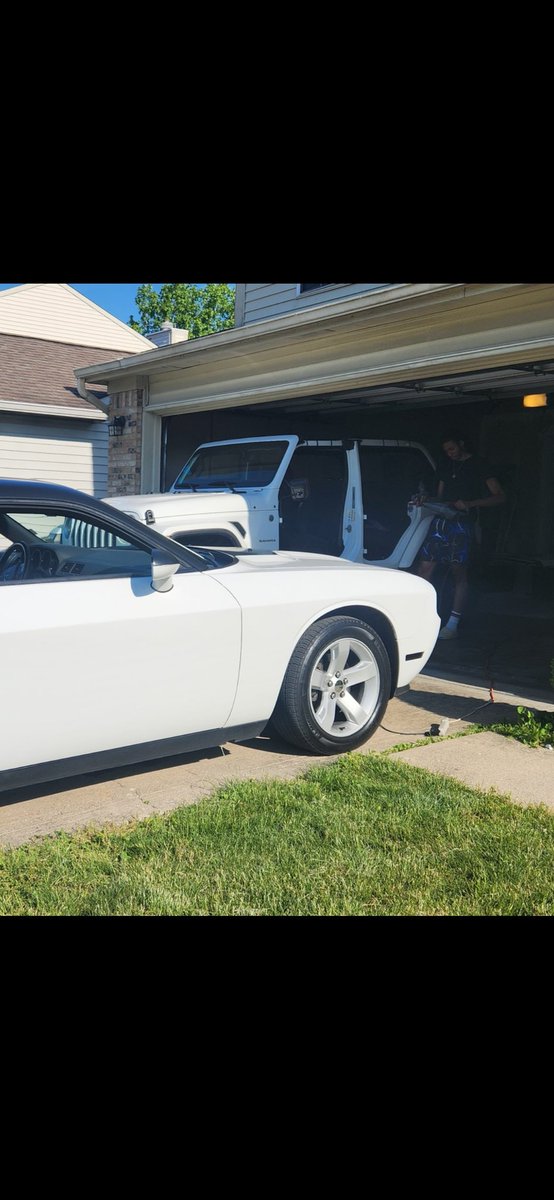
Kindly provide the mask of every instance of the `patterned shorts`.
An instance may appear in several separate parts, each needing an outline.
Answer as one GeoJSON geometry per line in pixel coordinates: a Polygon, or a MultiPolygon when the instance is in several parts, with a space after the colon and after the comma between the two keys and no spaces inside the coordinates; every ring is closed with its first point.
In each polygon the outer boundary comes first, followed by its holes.
{"type": "Polygon", "coordinates": [[[472,526],[467,517],[460,516],[450,519],[436,517],[431,524],[426,542],[422,548],[422,558],[426,561],[432,561],[442,564],[467,564],[472,537],[472,526]]]}

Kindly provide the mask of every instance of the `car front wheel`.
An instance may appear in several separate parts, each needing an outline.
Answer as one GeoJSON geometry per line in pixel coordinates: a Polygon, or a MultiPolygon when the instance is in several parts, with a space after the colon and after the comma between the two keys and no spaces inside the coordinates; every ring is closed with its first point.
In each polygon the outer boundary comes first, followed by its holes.
{"type": "Polygon", "coordinates": [[[368,739],[380,723],[390,697],[391,671],[389,658],[384,643],[372,627],[359,619],[336,616],[319,620],[300,638],[288,666],[271,722],[272,728],[285,740],[302,749],[322,754],[329,754],[352,750],[368,739]]]}

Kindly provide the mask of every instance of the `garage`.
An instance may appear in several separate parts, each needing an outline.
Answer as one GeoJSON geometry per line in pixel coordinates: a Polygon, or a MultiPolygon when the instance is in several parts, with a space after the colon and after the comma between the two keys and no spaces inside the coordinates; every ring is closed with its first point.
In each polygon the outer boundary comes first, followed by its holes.
{"type": "Polygon", "coordinates": [[[534,371],[519,368],[463,378],[453,387],[442,379],[430,380],[420,389],[398,388],[392,404],[384,397],[341,395],[325,401],[324,415],[320,404],[303,402],[299,409],[289,402],[164,419],[164,487],[169,487],[192,450],[203,441],[294,433],[307,438],[397,438],[424,443],[438,462],[442,431],[461,428],[471,446],[493,463],[507,496],[507,504],[484,515],[470,573],[472,600],[465,623],[465,636],[455,647],[438,643],[432,659],[437,669],[452,673],[453,663],[464,676],[485,682],[487,686],[517,682],[518,688],[550,687],[550,662],[554,657],[553,615],[554,592],[554,422],[550,399],[554,392],[553,364],[547,361],[534,371]],[[547,395],[546,407],[523,408],[524,394],[547,395]]]}
{"type": "MultiPolygon", "coordinates": [[[[505,609],[511,626],[503,641],[511,644],[513,656],[530,621],[551,624],[554,545],[552,452],[554,435],[551,400],[554,395],[554,284],[459,284],[392,287],[262,321],[140,356],[140,377],[134,360],[76,372],[83,387],[106,382],[115,409],[135,394],[140,411],[141,441],[134,454],[140,458],[141,491],[167,490],[194,448],[203,441],[282,434],[313,438],[397,438],[423,443],[437,459],[442,431],[453,426],[463,431],[472,449],[492,462],[509,498],[507,504],[490,516],[473,570],[473,588],[486,596],[480,608],[472,607],[484,630],[487,604],[497,623],[505,609]],[[523,407],[525,395],[541,395],[540,407],[523,407]]],[[[541,685],[548,686],[550,644],[539,649],[541,685]]],[[[122,438],[118,449],[128,455],[132,449],[122,438]]]]}
{"type": "Polygon", "coordinates": [[[194,449],[203,442],[234,438],[296,433],[300,438],[395,438],[423,443],[438,462],[442,432],[452,428],[462,430],[471,448],[494,464],[509,498],[509,516],[503,511],[501,548],[503,556],[537,560],[545,566],[554,565],[554,461],[554,409],[550,404],[554,391],[554,362],[545,362],[530,372],[524,367],[463,377],[455,383],[438,378],[422,384],[398,385],[394,392],[376,388],[374,395],[343,393],[332,397],[296,398],[278,402],[162,418],[161,491],[167,490],[194,449]],[[523,407],[523,397],[527,394],[546,396],[544,407],[523,407]]]}

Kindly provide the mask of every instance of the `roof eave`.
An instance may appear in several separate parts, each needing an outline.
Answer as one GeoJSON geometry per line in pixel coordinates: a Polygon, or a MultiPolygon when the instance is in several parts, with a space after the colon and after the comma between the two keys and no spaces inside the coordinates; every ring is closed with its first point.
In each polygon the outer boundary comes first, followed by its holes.
{"type": "Polygon", "coordinates": [[[75,369],[74,373],[78,381],[107,382],[120,374],[152,374],[151,367],[156,366],[166,370],[179,360],[208,351],[247,342],[261,336],[304,327],[348,317],[366,309],[376,309],[384,305],[397,304],[407,299],[413,299],[430,293],[459,292],[463,283],[405,284],[390,286],[323,304],[314,305],[300,312],[296,310],[277,317],[269,318],[176,344],[105,363],[75,369]]]}

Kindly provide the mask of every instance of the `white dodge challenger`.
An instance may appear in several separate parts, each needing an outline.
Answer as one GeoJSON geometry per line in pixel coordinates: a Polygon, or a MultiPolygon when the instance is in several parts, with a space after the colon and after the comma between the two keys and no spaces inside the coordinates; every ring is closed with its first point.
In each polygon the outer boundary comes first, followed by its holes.
{"type": "Polygon", "coordinates": [[[421,670],[433,650],[439,628],[434,588],[414,575],[321,555],[284,551],[261,555],[187,549],[109,506],[77,491],[46,483],[0,480],[0,790],[252,738],[268,726],[301,751],[322,754],[351,750],[367,740],[382,720],[389,698],[421,670]]]}

